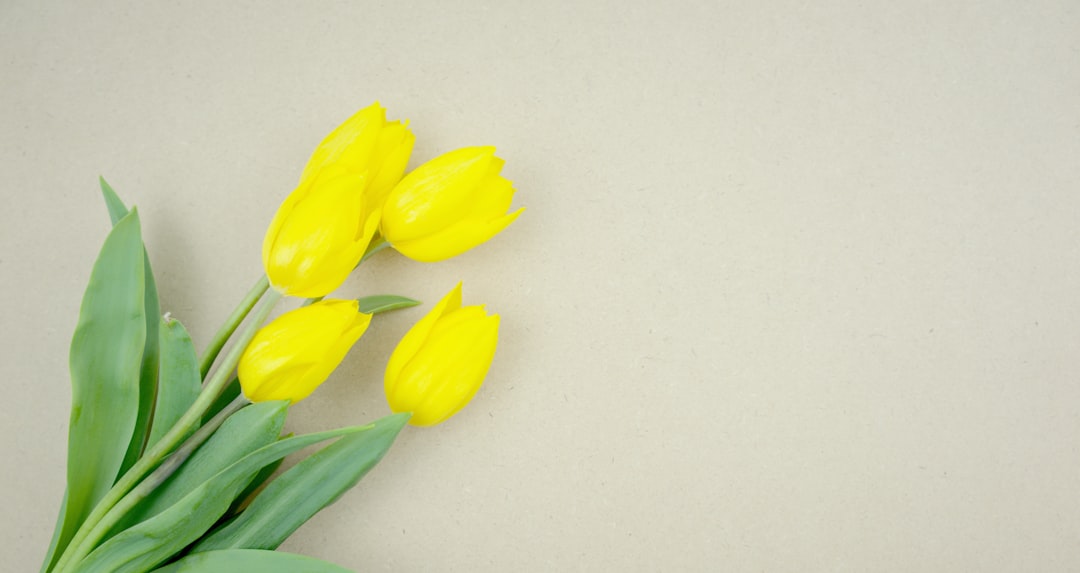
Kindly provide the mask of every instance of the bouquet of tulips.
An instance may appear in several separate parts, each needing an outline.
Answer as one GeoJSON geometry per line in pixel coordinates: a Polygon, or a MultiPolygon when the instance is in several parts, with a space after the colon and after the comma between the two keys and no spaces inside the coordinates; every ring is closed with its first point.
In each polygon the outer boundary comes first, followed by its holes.
{"type": "Polygon", "coordinates": [[[323,140],[309,160],[298,185],[279,208],[268,229],[261,251],[265,272],[199,356],[183,324],[160,311],[157,291],[136,208],[128,209],[104,180],[100,183],[113,226],[92,269],[71,347],[72,404],[69,431],[66,493],[42,573],[259,571],[264,572],[342,572],[343,568],[303,556],[274,551],[297,528],[352,487],[380,461],[406,423],[424,427],[445,421],[471,400],[484,380],[495,353],[500,318],[477,306],[463,306],[460,282],[407,332],[388,360],[384,384],[391,415],[370,423],[303,435],[281,435],[289,406],[309,396],[332,373],[377,314],[420,304],[402,296],[378,295],[346,300],[326,299],[361,262],[388,246],[411,259],[428,262],[445,260],[481,244],[509,225],[522,211],[508,212],[514,191],[510,182],[499,175],[503,164],[490,147],[464,148],[445,154],[404,175],[415,139],[405,123],[386,121],[385,110],[376,103],[354,115],[323,140]],[[285,456],[317,443],[323,446],[282,473],[277,471],[285,456]],[[264,325],[274,307],[286,297],[299,297],[296,307],[264,325]]]}

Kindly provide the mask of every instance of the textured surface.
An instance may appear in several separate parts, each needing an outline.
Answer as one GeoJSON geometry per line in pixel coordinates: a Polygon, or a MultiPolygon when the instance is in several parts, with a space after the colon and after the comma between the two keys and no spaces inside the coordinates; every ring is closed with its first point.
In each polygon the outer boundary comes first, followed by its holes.
{"type": "MultiPolygon", "coordinates": [[[[109,222],[95,179],[104,174],[127,202],[138,204],[165,311],[187,324],[199,349],[257,276],[263,230],[319,140],[352,112],[377,98],[418,133],[413,164],[459,146],[496,144],[527,212],[497,240],[454,260],[427,266],[382,252],[339,291],[346,296],[393,291],[432,303],[463,278],[466,304],[484,303],[503,316],[501,346],[487,384],[470,407],[442,427],[408,431],[363,485],[304,527],[283,547],[363,571],[1059,571],[1080,569],[1080,248],[1080,13],[1075,2],[478,2],[99,2],[86,4],[15,0],[0,5],[0,171],[5,175],[0,216],[0,374],[6,390],[0,409],[7,515],[0,526],[0,551],[10,571],[35,570],[46,547],[63,489],[69,386],[66,359],[81,294],[109,222]]],[[[326,429],[384,415],[380,376],[390,349],[428,306],[379,318],[328,384],[290,415],[291,432],[326,429]]]]}

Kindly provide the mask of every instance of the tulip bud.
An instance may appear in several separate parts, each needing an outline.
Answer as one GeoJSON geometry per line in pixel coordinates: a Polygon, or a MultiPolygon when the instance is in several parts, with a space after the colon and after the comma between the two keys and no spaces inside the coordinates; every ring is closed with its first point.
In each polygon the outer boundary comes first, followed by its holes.
{"type": "Polygon", "coordinates": [[[359,262],[378,226],[381,206],[390,190],[402,177],[415,138],[401,122],[386,122],[384,108],[375,104],[360,111],[340,126],[319,144],[304,171],[300,183],[279,208],[267,231],[263,244],[262,259],[271,285],[283,294],[302,297],[322,297],[340,286],[359,262]]]}
{"type": "Polygon", "coordinates": [[[290,400],[294,403],[304,399],[325,381],[368,327],[372,315],[358,312],[358,301],[324,300],[283,314],[258,331],[242,355],[238,367],[238,375],[244,396],[253,402],[277,400],[290,400]]]}
{"type": "Polygon", "coordinates": [[[508,213],[514,190],[510,181],[498,175],[505,161],[494,156],[494,147],[472,147],[452,151],[422,165],[403,178],[391,192],[384,205],[380,232],[394,248],[409,258],[424,262],[436,262],[458,255],[488,240],[515,220],[523,209],[508,213]]]}
{"type": "Polygon", "coordinates": [[[390,407],[395,413],[412,412],[411,425],[430,426],[446,420],[466,405],[478,391],[491,365],[497,345],[499,316],[486,314],[483,306],[461,307],[461,282],[422,319],[407,332],[392,354],[386,370],[384,386],[390,407]]]}

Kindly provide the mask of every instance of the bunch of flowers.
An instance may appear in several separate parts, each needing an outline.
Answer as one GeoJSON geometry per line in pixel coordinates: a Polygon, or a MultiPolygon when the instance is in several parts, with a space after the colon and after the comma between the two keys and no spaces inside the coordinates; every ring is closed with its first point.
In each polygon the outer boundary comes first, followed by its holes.
{"type": "Polygon", "coordinates": [[[138,210],[128,209],[104,180],[100,183],[113,226],[92,269],[71,348],[72,405],[69,434],[66,493],[42,573],[262,571],[341,572],[345,569],[307,557],[274,551],[297,528],[352,487],[383,458],[404,425],[429,426],[446,420],[470,402],[485,378],[496,349],[500,318],[477,306],[463,306],[460,282],[406,333],[388,360],[383,384],[392,414],[372,423],[303,435],[281,435],[288,408],[316,391],[359,340],[375,315],[420,304],[404,296],[378,295],[346,300],[328,298],[364,260],[388,246],[416,261],[443,261],[485,242],[513,222],[522,209],[509,213],[514,188],[500,173],[503,163],[490,147],[463,148],[438,157],[405,174],[415,138],[404,122],[387,120],[384,108],[375,104],[356,113],[322,141],[305,167],[299,184],[279,208],[266,233],[262,251],[265,273],[198,356],[182,323],[160,312],[156,284],[142,240],[138,210]],[[319,443],[328,443],[284,472],[276,471],[286,455],[319,443]],[[263,325],[277,303],[287,296],[303,299],[298,307],[263,325]]]}

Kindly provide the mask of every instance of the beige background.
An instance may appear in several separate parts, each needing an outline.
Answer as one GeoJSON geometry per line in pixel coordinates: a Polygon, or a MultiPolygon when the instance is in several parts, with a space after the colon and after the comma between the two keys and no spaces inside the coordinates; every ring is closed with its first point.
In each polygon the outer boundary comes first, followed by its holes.
{"type": "MultiPolygon", "coordinates": [[[[504,317],[499,355],[483,390],[470,408],[440,428],[408,431],[362,486],[303,528],[284,547],[367,571],[1080,571],[1080,236],[1080,10],[1075,2],[478,2],[57,2],[9,1],[0,5],[0,156],[4,207],[0,212],[2,338],[0,423],[6,515],[0,528],[5,571],[37,570],[62,495],[68,400],[67,349],[90,266],[109,225],[95,183],[101,173],[140,211],[164,306],[190,327],[200,347],[260,272],[259,251],[265,226],[319,139],[355,110],[378,99],[418,134],[413,164],[463,145],[496,144],[527,213],[497,240],[449,262],[425,266],[385,252],[350,280],[339,295],[398,292],[433,302],[463,278],[466,303],[485,303],[504,317]]],[[[388,412],[379,387],[388,352],[422,310],[382,317],[329,382],[293,412],[288,427],[297,433],[366,421],[388,412]]]]}

